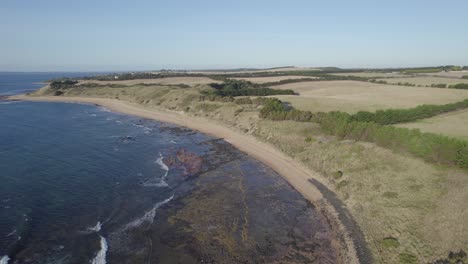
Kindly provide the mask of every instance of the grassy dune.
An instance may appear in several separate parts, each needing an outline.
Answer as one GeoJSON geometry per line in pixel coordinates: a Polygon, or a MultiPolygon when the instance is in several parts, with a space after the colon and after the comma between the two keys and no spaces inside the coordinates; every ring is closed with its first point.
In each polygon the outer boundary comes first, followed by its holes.
{"type": "MultiPolygon", "coordinates": [[[[450,251],[467,250],[468,232],[466,228],[468,192],[468,171],[430,164],[407,154],[388,150],[371,143],[364,143],[347,140],[340,140],[323,132],[318,124],[289,121],[274,121],[259,119],[259,104],[237,104],[233,102],[199,101],[200,92],[211,88],[205,85],[195,85],[189,88],[179,88],[164,85],[144,86],[135,85],[123,88],[100,87],[94,88],[73,88],[64,91],[64,96],[79,96],[113,98],[138,103],[149,109],[168,109],[194,116],[203,116],[239,131],[253,135],[260,140],[269,143],[321,175],[325,185],[331,188],[345,204],[362,229],[377,263],[427,263],[446,256],[450,251]]],[[[288,84],[282,88],[296,90],[301,96],[278,96],[300,109],[319,111],[341,110],[351,112],[393,107],[412,107],[424,103],[440,104],[458,101],[463,98],[468,98],[468,91],[395,86],[349,81],[331,81],[288,84]]],[[[53,91],[45,87],[35,95],[52,95],[53,91]]]]}

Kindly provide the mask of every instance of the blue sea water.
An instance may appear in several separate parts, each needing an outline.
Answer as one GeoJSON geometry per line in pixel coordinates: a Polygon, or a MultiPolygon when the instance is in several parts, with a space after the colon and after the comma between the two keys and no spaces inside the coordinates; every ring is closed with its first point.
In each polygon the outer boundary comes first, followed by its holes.
{"type": "MultiPolygon", "coordinates": [[[[156,203],[172,195],[169,190],[158,188],[168,184],[163,180],[168,168],[160,160],[166,152],[179,146],[183,146],[195,152],[202,152],[204,147],[196,143],[208,139],[201,134],[189,132],[177,135],[168,130],[163,129],[171,126],[160,123],[110,112],[103,108],[82,104],[6,101],[0,101],[0,261],[5,256],[15,254],[32,255],[41,253],[43,261],[49,257],[50,262],[56,254],[76,263],[93,257],[86,255],[88,239],[80,238],[82,233],[86,233],[98,224],[102,224],[109,220],[116,205],[126,199],[133,199],[131,203],[136,216],[143,213],[156,203]],[[50,251],[64,251],[60,255],[50,251]],[[75,241],[81,241],[84,245],[80,245],[75,241]]],[[[7,95],[21,93],[39,88],[41,81],[64,76],[79,76],[83,73],[54,73],[48,74],[0,73],[0,94],[7,95]]],[[[176,180],[176,176],[166,180],[170,183],[176,180]]]]}

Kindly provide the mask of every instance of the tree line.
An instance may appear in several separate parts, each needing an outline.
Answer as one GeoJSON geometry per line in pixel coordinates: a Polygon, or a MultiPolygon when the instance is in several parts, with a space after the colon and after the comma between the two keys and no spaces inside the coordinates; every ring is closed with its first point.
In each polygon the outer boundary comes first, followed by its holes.
{"type": "Polygon", "coordinates": [[[290,90],[273,89],[256,84],[247,81],[241,80],[228,79],[221,83],[213,83],[209,85],[215,90],[204,91],[205,94],[210,95],[210,94],[218,96],[224,97],[249,96],[257,96],[280,95],[295,95],[294,91],[290,90]]]}

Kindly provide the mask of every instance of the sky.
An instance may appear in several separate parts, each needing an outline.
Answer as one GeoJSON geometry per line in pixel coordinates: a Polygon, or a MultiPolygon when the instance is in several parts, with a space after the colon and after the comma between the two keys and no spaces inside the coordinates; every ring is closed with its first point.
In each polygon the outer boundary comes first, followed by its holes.
{"type": "Polygon", "coordinates": [[[214,69],[248,67],[273,67],[290,65],[311,67],[324,66],[333,66],[349,68],[396,67],[450,65],[468,65],[468,0],[391,0],[318,1],[312,0],[265,1],[247,0],[226,1],[204,0],[129,1],[117,0],[2,0],[0,6],[0,71],[110,71],[176,69],[214,69]]]}

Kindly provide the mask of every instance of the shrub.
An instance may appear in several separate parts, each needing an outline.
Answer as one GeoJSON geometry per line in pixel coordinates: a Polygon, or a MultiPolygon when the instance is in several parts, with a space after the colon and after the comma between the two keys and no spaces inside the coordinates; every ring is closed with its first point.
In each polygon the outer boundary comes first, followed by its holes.
{"type": "Polygon", "coordinates": [[[400,253],[399,255],[400,263],[403,264],[417,264],[418,262],[418,258],[410,254],[406,253],[400,253]]]}
{"type": "Polygon", "coordinates": [[[251,97],[245,97],[241,98],[238,98],[234,100],[234,103],[239,104],[251,104],[253,103],[251,99],[249,98],[251,97]]]}
{"type": "Polygon", "coordinates": [[[414,108],[408,109],[399,109],[379,110],[373,113],[365,111],[361,111],[351,116],[351,121],[366,122],[373,122],[384,125],[415,121],[416,120],[430,117],[441,114],[443,113],[461,109],[468,108],[468,99],[459,102],[442,105],[421,105],[414,108]]]}
{"type": "Polygon", "coordinates": [[[74,85],[78,83],[78,81],[74,80],[67,79],[63,80],[59,80],[53,81],[50,83],[50,87],[53,89],[65,89],[72,88],[74,85]]]}
{"type": "Polygon", "coordinates": [[[447,86],[447,84],[432,84],[431,87],[438,88],[446,88],[447,86]]]}
{"type": "Polygon", "coordinates": [[[451,85],[450,88],[459,89],[468,89],[468,83],[458,83],[460,84],[451,85]]]}
{"type": "Polygon", "coordinates": [[[290,90],[284,90],[267,88],[247,81],[241,80],[237,80],[229,79],[221,83],[213,83],[209,85],[216,90],[211,92],[212,93],[219,96],[254,96],[282,95],[295,95],[294,91],[290,90]]]}
{"type": "Polygon", "coordinates": [[[399,240],[393,237],[385,237],[381,242],[381,243],[384,248],[396,248],[400,246],[399,240]]]}

